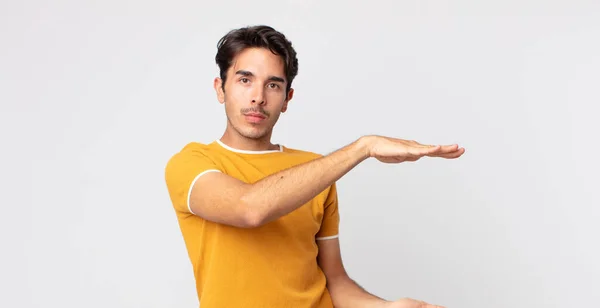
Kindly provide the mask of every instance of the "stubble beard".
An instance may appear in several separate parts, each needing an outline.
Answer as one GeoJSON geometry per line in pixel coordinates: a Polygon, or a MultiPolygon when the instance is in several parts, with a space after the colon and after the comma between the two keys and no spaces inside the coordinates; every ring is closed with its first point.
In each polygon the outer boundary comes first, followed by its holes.
{"type": "Polygon", "coordinates": [[[230,128],[234,130],[237,134],[245,138],[253,140],[257,140],[264,139],[268,135],[272,128],[255,127],[250,123],[248,128],[237,126],[228,116],[228,120],[230,128]]]}

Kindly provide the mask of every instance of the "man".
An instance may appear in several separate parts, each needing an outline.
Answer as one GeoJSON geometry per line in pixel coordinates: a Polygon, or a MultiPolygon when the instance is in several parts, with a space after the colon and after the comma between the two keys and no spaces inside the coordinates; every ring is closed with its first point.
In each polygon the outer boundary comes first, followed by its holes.
{"type": "Polygon", "coordinates": [[[374,158],[386,163],[397,163],[415,161],[422,157],[458,158],[465,151],[456,145],[442,146],[423,145],[414,141],[376,136],[364,136],[326,156],[271,143],[272,131],[281,113],[286,111],[294,93],[291,86],[298,69],[296,53],[284,35],[268,26],[256,26],[232,30],[219,41],[216,61],[220,69],[220,76],[213,81],[219,103],[224,104],[227,117],[227,126],[221,138],[207,144],[191,142],[172,157],[166,165],[166,182],[193,268],[201,308],[288,307],[313,308],[394,307],[398,308],[439,307],[410,299],[387,301],[368,293],[347,275],[342,262],[338,237],[339,220],[336,181],[364,160],[374,158]]]}

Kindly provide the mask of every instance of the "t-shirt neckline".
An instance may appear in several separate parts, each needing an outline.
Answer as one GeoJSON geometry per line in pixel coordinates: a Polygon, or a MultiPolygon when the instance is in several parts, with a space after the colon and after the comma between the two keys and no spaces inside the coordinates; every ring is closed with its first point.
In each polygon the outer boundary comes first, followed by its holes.
{"type": "Polygon", "coordinates": [[[232,147],[225,144],[224,144],[221,140],[217,139],[214,141],[222,147],[230,151],[243,154],[259,154],[276,153],[283,152],[283,146],[280,144],[278,145],[279,149],[273,150],[264,150],[260,151],[246,150],[237,149],[232,147]]]}

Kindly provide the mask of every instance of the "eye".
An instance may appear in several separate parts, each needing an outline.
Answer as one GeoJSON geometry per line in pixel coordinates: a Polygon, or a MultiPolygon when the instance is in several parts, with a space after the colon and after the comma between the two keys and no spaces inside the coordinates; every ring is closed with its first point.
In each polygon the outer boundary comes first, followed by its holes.
{"type": "Polygon", "coordinates": [[[243,83],[246,83],[250,81],[248,80],[250,79],[243,77],[239,80],[243,83]]]}
{"type": "Polygon", "coordinates": [[[279,88],[279,85],[275,83],[271,83],[268,85],[271,89],[275,89],[279,88]]]}

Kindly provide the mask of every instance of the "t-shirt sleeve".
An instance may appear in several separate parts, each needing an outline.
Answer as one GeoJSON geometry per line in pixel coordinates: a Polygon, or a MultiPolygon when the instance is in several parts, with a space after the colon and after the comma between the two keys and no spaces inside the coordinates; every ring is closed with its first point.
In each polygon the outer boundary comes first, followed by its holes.
{"type": "Polygon", "coordinates": [[[321,227],[319,231],[316,236],[316,240],[324,240],[336,238],[339,236],[339,223],[340,219],[338,209],[338,201],[337,188],[335,182],[331,187],[328,193],[324,206],[324,212],[321,227]]]}
{"type": "Polygon", "coordinates": [[[209,172],[223,172],[219,166],[199,149],[193,149],[187,148],[176,154],[168,161],[165,170],[165,179],[168,192],[175,210],[179,212],[194,214],[189,205],[191,189],[198,178],[209,172]]]}

